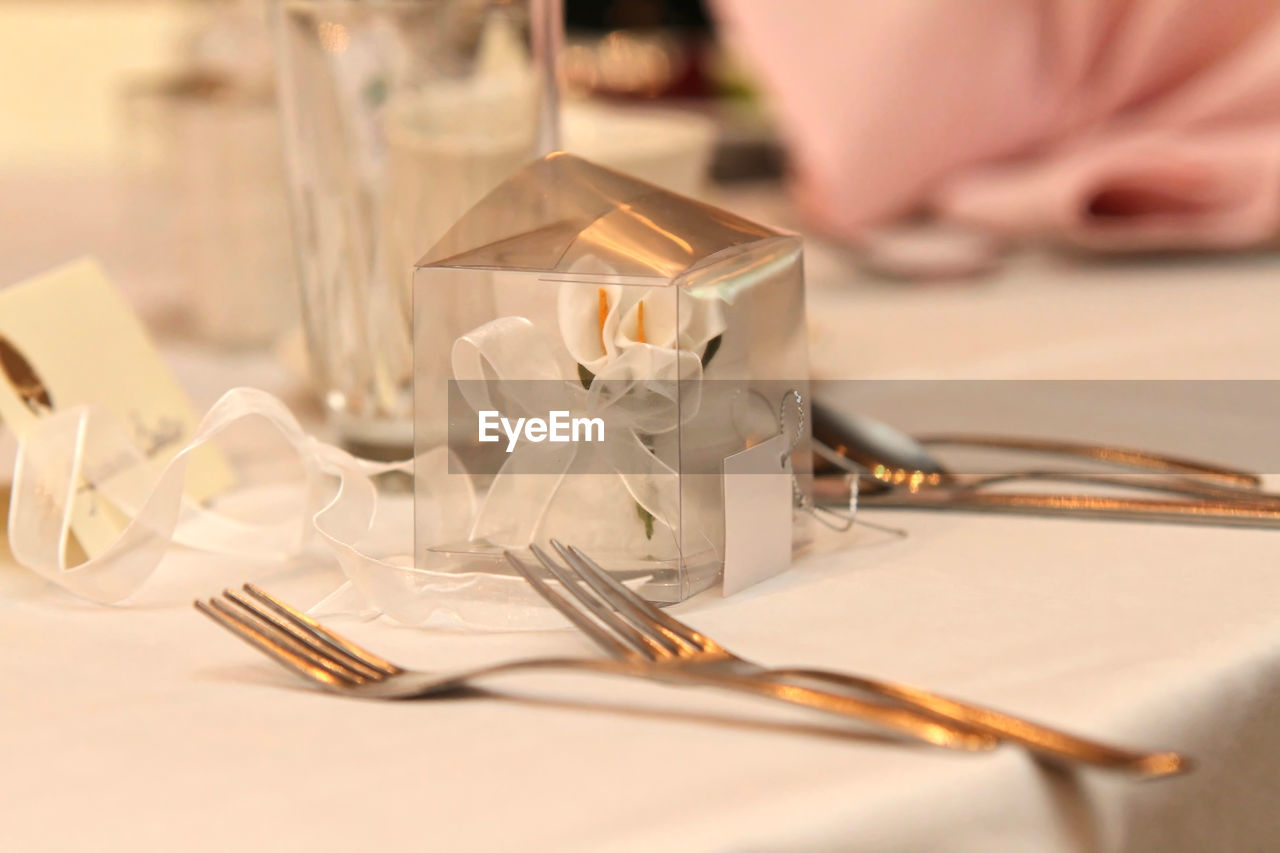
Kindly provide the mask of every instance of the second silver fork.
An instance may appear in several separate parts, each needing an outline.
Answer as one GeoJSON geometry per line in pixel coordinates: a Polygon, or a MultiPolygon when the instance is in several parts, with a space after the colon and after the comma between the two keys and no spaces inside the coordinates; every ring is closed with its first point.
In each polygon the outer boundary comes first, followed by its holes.
{"type": "Polygon", "coordinates": [[[822,711],[866,723],[933,744],[959,750],[990,750],[997,742],[992,736],[909,709],[870,702],[846,695],[764,681],[734,674],[677,670],[661,671],[639,660],[542,658],[524,659],[445,674],[406,669],[364,649],[259,588],[247,583],[241,591],[227,589],[222,596],[195,602],[196,608],[232,633],[297,674],[329,692],[357,698],[391,700],[432,698],[454,694],[469,687],[473,681],[525,671],[574,671],[640,678],[670,683],[718,687],[822,711]]]}
{"type": "Polygon", "coordinates": [[[574,600],[561,596],[511,551],[506,556],[515,569],[550,603],[611,656],[621,660],[645,660],[671,670],[679,669],[757,677],[774,684],[787,679],[823,683],[896,701],[906,707],[988,733],[1054,759],[1097,766],[1148,777],[1177,774],[1189,770],[1189,761],[1177,752],[1139,752],[1096,742],[995,710],[944,697],[922,689],[852,674],[807,668],[769,668],[739,656],[633,593],[577,548],[552,540],[552,545],[566,564],[562,567],[537,545],[530,546],[533,554],[574,600]]]}

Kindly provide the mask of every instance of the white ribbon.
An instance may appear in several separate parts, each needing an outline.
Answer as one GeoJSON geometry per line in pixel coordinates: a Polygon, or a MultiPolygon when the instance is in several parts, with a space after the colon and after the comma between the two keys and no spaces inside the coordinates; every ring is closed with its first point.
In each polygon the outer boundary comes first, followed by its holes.
{"type": "MultiPolygon", "coordinates": [[[[564,379],[551,347],[534,324],[522,316],[503,316],[482,325],[457,339],[452,350],[452,369],[463,397],[475,411],[498,410],[509,416],[543,416],[556,409],[591,416],[607,415],[603,442],[562,444],[519,442],[493,479],[469,537],[509,547],[521,547],[536,539],[556,535],[578,542],[592,542],[592,517],[585,515],[574,518],[568,531],[544,531],[544,516],[569,474],[594,469],[586,454],[600,454],[636,506],[649,513],[658,529],[671,537],[672,554],[681,553],[678,540],[680,501],[678,473],[642,442],[640,434],[651,437],[674,432],[680,420],[692,418],[698,411],[701,365],[694,353],[638,343],[604,366],[586,389],[577,379],[564,379]],[[676,401],[677,388],[685,388],[685,400],[676,401]]],[[[620,524],[640,524],[632,510],[618,517],[605,513],[603,535],[616,534],[620,524]]],[[[575,485],[602,482],[592,476],[575,479],[575,485]]]]}
{"type": "MultiPolygon", "coordinates": [[[[134,595],[157,570],[171,545],[232,557],[284,562],[318,541],[336,560],[346,581],[325,600],[357,601],[362,611],[371,608],[404,623],[499,629],[538,627],[557,624],[518,578],[415,567],[408,533],[413,523],[386,524],[374,477],[394,472],[415,474],[418,496],[417,535],[427,542],[464,539],[477,502],[469,476],[450,471],[450,454],[444,447],[405,462],[377,463],[361,460],[306,433],[282,401],[263,391],[236,388],[222,397],[206,415],[188,444],[158,471],[137,448],[127,428],[108,413],[95,407],[76,407],[44,417],[19,441],[8,525],[10,550],[18,563],[77,596],[101,603],[120,603],[134,595]],[[189,456],[237,423],[259,417],[276,430],[302,466],[303,510],[273,521],[247,522],[193,503],[182,494],[189,456]],[[117,514],[125,524],[113,544],[82,563],[70,565],[68,550],[74,513],[86,510],[117,514]]],[[[228,583],[244,580],[229,564],[228,583]]],[[[188,589],[191,596],[208,595],[212,589],[188,589]]]]}

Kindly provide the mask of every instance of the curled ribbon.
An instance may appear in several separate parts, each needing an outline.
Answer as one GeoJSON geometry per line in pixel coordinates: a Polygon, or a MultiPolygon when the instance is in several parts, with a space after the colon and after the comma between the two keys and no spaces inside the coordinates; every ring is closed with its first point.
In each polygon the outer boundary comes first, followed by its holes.
{"type": "MultiPolygon", "coordinates": [[[[361,460],[306,433],[282,401],[263,391],[242,388],[229,391],[208,412],[187,444],[158,471],[137,447],[128,429],[110,414],[92,406],[75,407],[43,417],[19,442],[8,523],[9,545],[16,562],[79,597],[108,605],[126,601],[156,572],[171,545],[232,557],[279,561],[301,554],[310,543],[319,542],[336,560],[345,579],[324,601],[354,601],[366,612],[370,607],[403,623],[504,630],[557,624],[518,579],[478,573],[418,568],[406,543],[389,544],[379,524],[380,494],[374,478],[387,473],[415,473],[418,495],[430,500],[416,512],[417,537],[424,542],[463,539],[477,502],[469,476],[450,471],[449,451],[441,447],[404,462],[380,463],[361,460]],[[192,502],[182,492],[190,454],[248,417],[262,419],[279,433],[301,464],[305,494],[303,511],[272,521],[246,522],[192,502]],[[110,545],[79,564],[70,563],[69,549],[74,513],[83,512],[87,500],[92,512],[110,513],[121,520],[121,531],[110,545]]],[[[189,590],[192,595],[208,594],[208,588],[189,590]]]]}

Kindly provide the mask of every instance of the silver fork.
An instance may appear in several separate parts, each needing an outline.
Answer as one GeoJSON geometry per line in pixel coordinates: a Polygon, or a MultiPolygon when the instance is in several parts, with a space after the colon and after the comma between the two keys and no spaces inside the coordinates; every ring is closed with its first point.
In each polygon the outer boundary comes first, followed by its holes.
{"type": "Polygon", "coordinates": [[[830,693],[742,676],[735,673],[659,668],[635,656],[616,660],[557,658],[527,659],[444,674],[411,670],[398,666],[326,628],[317,621],[251,584],[245,584],[240,591],[228,589],[219,597],[193,603],[198,610],[290,670],[331,692],[366,699],[409,699],[438,697],[461,692],[475,680],[501,674],[532,670],[564,670],[636,677],[671,683],[721,687],[852,718],[939,746],[967,750],[992,749],[998,741],[992,736],[915,711],[830,693]]]}
{"type": "Polygon", "coordinates": [[[507,552],[508,559],[538,593],[609,654],[620,660],[642,659],[659,664],[667,671],[714,672],[757,678],[768,683],[795,680],[817,682],[875,695],[1020,745],[1046,757],[1155,777],[1185,772],[1191,766],[1185,757],[1175,752],[1139,752],[1096,742],[1001,712],[935,694],[919,688],[846,673],[808,668],[770,668],[740,657],[631,592],[579,549],[552,539],[552,545],[566,564],[562,567],[537,545],[531,546],[532,553],[578,604],[557,593],[512,552],[507,552]]]}

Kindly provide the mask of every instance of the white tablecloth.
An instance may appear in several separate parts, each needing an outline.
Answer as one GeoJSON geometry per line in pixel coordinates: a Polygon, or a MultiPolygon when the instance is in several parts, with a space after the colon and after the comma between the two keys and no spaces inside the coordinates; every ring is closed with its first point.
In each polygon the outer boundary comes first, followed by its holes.
{"type": "MultiPolygon", "coordinates": [[[[883,512],[867,518],[907,529],[906,538],[861,527],[849,541],[827,537],[790,572],[728,600],[707,592],[674,611],[731,648],[767,661],[844,668],[927,686],[1117,742],[1186,751],[1201,763],[1190,776],[1142,784],[1101,772],[1052,769],[1011,748],[974,756],[849,735],[826,718],[717,694],[611,681],[533,676],[492,683],[504,697],[398,704],[360,703],[316,694],[181,603],[107,609],[67,599],[0,558],[0,847],[6,850],[265,849],[726,849],[1250,851],[1276,848],[1280,833],[1280,533],[1266,531],[883,512]]],[[[888,284],[861,277],[840,253],[816,247],[809,257],[815,366],[819,374],[857,376],[1274,378],[1280,361],[1275,257],[1107,265],[1030,255],[990,282],[919,287],[888,284]]],[[[439,669],[541,654],[593,653],[572,631],[464,636],[349,620],[337,627],[401,663],[439,669]]],[[[288,385],[263,359],[216,360],[188,347],[172,346],[174,364],[203,405],[231,384],[288,385]]],[[[210,590],[243,580],[250,568],[175,554],[165,572],[208,571],[210,590]]]]}

